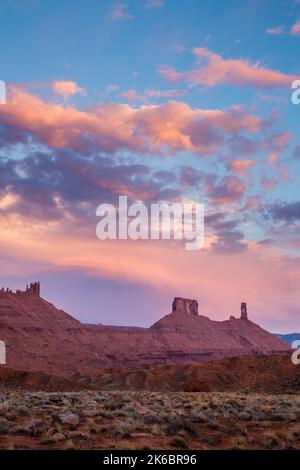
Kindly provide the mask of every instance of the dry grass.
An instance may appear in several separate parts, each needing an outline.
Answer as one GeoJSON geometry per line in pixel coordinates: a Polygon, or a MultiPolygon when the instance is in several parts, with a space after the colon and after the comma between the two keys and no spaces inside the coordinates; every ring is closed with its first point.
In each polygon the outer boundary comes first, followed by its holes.
{"type": "Polygon", "coordinates": [[[12,391],[3,389],[0,400],[0,448],[7,449],[48,448],[53,449],[180,449],[300,449],[300,395],[263,395],[239,393],[232,393],[136,392],[94,392],[90,391],[49,393],[41,392],[12,391]],[[60,416],[67,416],[66,422],[62,422],[60,416]]]}

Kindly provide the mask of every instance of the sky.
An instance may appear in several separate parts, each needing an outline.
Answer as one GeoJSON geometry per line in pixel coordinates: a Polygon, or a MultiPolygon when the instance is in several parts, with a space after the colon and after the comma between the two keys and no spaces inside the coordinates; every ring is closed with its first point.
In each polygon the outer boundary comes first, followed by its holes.
{"type": "Polygon", "coordinates": [[[231,315],[239,316],[240,302],[247,301],[249,318],[271,331],[286,332],[300,330],[299,311],[300,261],[300,140],[299,135],[300,107],[291,102],[293,80],[300,79],[300,0],[230,0],[216,3],[209,0],[126,0],[118,2],[102,0],[2,0],[0,5],[1,79],[6,82],[7,102],[0,105],[0,285],[16,289],[36,280],[41,280],[42,296],[82,321],[91,323],[148,326],[170,311],[173,297],[179,296],[198,299],[200,314],[216,320],[225,320],[231,315]],[[205,205],[205,242],[202,250],[187,252],[182,242],[171,240],[99,240],[96,236],[96,208],[101,203],[117,204],[120,195],[126,195],[131,203],[141,201],[146,203],[193,201],[205,205]]]}

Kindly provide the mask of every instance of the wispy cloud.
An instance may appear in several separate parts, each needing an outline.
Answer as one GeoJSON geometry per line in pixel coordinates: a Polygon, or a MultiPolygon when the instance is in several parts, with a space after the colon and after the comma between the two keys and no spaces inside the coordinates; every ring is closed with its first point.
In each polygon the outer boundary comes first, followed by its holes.
{"type": "Polygon", "coordinates": [[[183,45],[179,44],[175,44],[172,48],[173,51],[177,53],[181,53],[185,51],[185,47],[183,45]]]}
{"type": "Polygon", "coordinates": [[[275,35],[279,36],[283,34],[285,30],[285,26],[282,25],[280,26],[269,28],[266,31],[266,33],[270,35],[275,35]]]}
{"type": "Polygon", "coordinates": [[[118,91],[119,87],[118,85],[114,84],[108,84],[106,87],[106,93],[110,93],[118,91]]]}
{"type": "Polygon", "coordinates": [[[128,4],[118,2],[114,4],[112,10],[110,14],[111,19],[116,20],[125,20],[132,19],[133,17],[128,11],[128,4]]]}
{"type": "Polygon", "coordinates": [[[137,101],[144,100],[144,96],[140,94],[135,90],[134,89],[130,89],[125,91],[121,94],[123,98],[125,98],[127,102],[129,102],[133,103],[137,101]]]}
{"type": "Polygon", "coordinates": [[[147,102],[151,99],[173,99],[185,96],[189,93],[186,89],[174,89],[162,90],[149,88],[142,92],[143,93],[139,93],[134,89],[130,89],[125,91],[121,93],[121,96],[126,99],[127,102],[133,103],[138,101],[142,101],[147,102]]]}
{"type": "Polygon", "coordinates": [[[151,9],[163,7],[165,2],[163,1],[165,0],[147,0],[145,4],[145,8],[147,9],[151,9]]]}
{"type": "Polygon", "coordinates": [[[219,55],[205,48],[194,48],[193,52],[197,60],[195,68],[184,72],[179,72],[173,68],[165,65],[159,67],[159,73],[170,82],[175,83],[186,83],[190,86],[202,85],[210,87],[223,84],[232,84],[240,86],[252,86],[260,88],[272,88],[290,85],[293,80],[298,78],[293,75],[289,75],[270,69],[263,67],[259,62],[253,63],[245,59],[226,59],[219,55]]]}
{"type": "Polygon", "coordinates": [[[150,89],[146,89],[145,94],[147,97],[152,98],[171,98],[180,97],[184,96],[188,94],[187,90],[183,89],[175,89],[161,90],[149,88],[150,89]]]}

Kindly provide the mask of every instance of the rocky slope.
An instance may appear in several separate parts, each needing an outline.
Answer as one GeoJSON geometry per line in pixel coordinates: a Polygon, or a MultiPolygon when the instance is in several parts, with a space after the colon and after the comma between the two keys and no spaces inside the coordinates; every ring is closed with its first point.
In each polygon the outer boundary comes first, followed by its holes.
{"type": "Polygon", "coordinates": [[[216,322],[198,314],[198,305],[196,301],[178,298],[174,300],[171,314],[167,315],[148,329],[108,327],[97,325],[86,325],[81,323],[39,296],[39,284],[33,284],[27,291],[14,293],[0,290],[0,339],[6,341],[7,351],[7,366],[16,369],[42,371],[69,376],[74,373],[91,374],[96,373],[99,368],[110,366],[133,367],[156,363],[194,363],[230,356],[236,356],[248,354],[282,354],[288,351],[288,345],[246,318],[232,319],[222,322],[216,322]]]}
{"type": "Polygon", "coordinates": [[[93,376],[74,375],[72,379],[75,383],[88,388],[111,390],[173,391],[204,392],[237,392],[241,390],[247,390],[257,393],[298,393],[300,389],[300,367],[295,366],[291,361],[290,356],[243,356],[239,357],[229,358],[198,364],[185,364],[153,365],[148,367],[129,369],[103,369],[93,376]]]}
{"type": "Polygon", "coordinates": [[[7,368],[0,368],[0,387],[6,387],[12,389],[54,391],[73,391],[85,389],[94,390],[112,390],[162,392],[237,392],[242,391],[246,392],[275,394],[284,393],[299,393],[300,387],[300,368],[292,363],[290,356],[257,356],[252,355],[224,359],[198,364],[179,364],[157,365],[128,369],[122,368],[98,368],[92,375],[76,373],[67,378],[46,373],[15,370],[7,368]]]}

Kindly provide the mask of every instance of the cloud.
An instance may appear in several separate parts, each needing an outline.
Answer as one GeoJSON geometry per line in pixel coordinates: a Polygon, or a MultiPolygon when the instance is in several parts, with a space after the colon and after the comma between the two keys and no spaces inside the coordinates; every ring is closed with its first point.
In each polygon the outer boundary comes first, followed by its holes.
{"type": "Polygon", "coordinates": [[[232,160],[231,162],[230,160],[229,166],[230,170],[237,174],[244,174],[250,168],[254,166],[254,161],[252,160],[232,160]]]}
{"type": "Polygon", "coordinates": [[[221,212],[216,213],[212,214],[205,217],[205,226],[213,230],[216,236],[216,240],[211,245],[212,250],[216,253],[230,254],[243,252],[247,249],[247,245],[244,242],[244,235],[242,231],[238,229],[239,221],[235,220],[226,220],[226,214],[221,212]]]}
{"type": "Polygon", "coordinates": [[[164,0],[147,0],[145,4],[145,8],[148,9],[152,9],[159,8],[164,6],[164,0]]]}
{"type": "Polygon", "coordinates": [[[285,133],[281,133],[273,135],[272,136],[272,141],[274,148],[280,149],[285,148],[286,148],[289,142],[292,138],[292,135],[288,132],[283,132],[285,133]]]}
{"type": "Polygon", "coordinates": [[[296,36],[300,35],[300,19],[299,19],[292,25],[291,30],[291,34],[296,36]]]}
{"type": "Polygon", "coordinates": [[[224,84],[230,84],[240,86],[248,85],[260,88],[270,88],[286,86],[290,86],[291,82],[297,78],[296,76],[288,75],[263,67],[258,63],[253,64],[249,60],[241,59],[225,59],[221,56],[212,52],[206,48],[194,48],[193,52],[197,59],[196,68],[192,70],[184,72],[178,72],[173,68],[165,65],[159,67],[159,72],[164,78],[173,83],[186,83],[191,86],[202,85],[209,87],[224,84]]]}
{"type": "Polygon", "coordinates": [[[211,177],[206,181],[205,186],[207,193],[210,198],[212,203],[219,205],[233,203],[240,201],[245,192],[245,186],[243,181],[239,177],[233,176],[225,176],[218,181],[214,181],[211,177]]]}
{"type": "Polygon", "coordinates": [[[284,33],[285,29],[285,26],[281,25],[281,26],[274,27],[272,28],[268,28],[266,31],[267,34],[272,35],[280,36],[284,33]]]}
{"type": "Polygon", "coordinates": [[[122,97],[126,99],[126,101],[130,102],[131,103],[141,100],[144,100],[144,96],[141,95],[136,92],[133,88],[122,93],[122,97]]]}
{"type": "MultiPolygon", "coordinates": [[[[242,195],[238,185],[239,179],[231,177],[224,178],[218,181],[216,177],[208,176],[187,166],[181,168],[179,185],[176,173],[172,172],[153,170],[144,164],[122,163],[103,157],[86,157],[70,151],[62,150],[48,151],[44,153],[38,152],[30,154],[20,160],[0,159],[0,222],[5,225],[5,220],[28,218],[34,226],[45,224],[59,228],[54,224],[60,224],[63,230],[71,232],[74,228],[82,234],[89,233],[95,222],[95,208],[102,202],[117,204],[119,195],[127,195],[130,200],[141,200],[148,203],[164,200],[177,201],[184,197],[183,187],[190,186],[198,190],[198,196],[201,182],[204,190],[208,190],[208,196],[214,204],[238,203],[242,195]]],[[[243,232],[238,228],[238,221],[226,220],[226,213],[217,216],[207,218],[207,224],[214,237],[211,247],[213,251],[235,253],[245,249],[243,232]]]]}
{"type": "Polygon", "coordinates": [[[112,10],[110,14],[110,18],[114,20],[126,20],[131,19],[134,17],[132,15],[128,13],[128,4],[118,2],[114,4],[112,10]]]}
{"type": "Polygon", "coordinates": [[[55,80],[57,81],[53,81],[52,86],[54,91],[65,98],[67,98],[72,95],[85,92],[84,88],[78,86],[75,82],[71,81],[61,81],[55,80]]]}
{"type": "Polygon", "coordinates": [[[183,186],[189,186],[195,188],[197,188],[200,182],[204,180],[204,175],[198,171],[194,168],[186,165],[187,166],[182,166],[180,170],[180,184],[183,186]]]}
{"type": "Polygon", "coordinates": [[[262,185],[264,189],[268,191],[272,191],[278,182],[277,181],[275,177],[268,178],[266,177],[262,177],[261,182],[262,185]]]}
{"type": "Polygon", "coordinates": [[[121,96],[126,99],[127,102],[132,103],[139,101],[147,102],[149,98],[160,99],[165,98],[167,99],[181,97],[187,95],[188,91],[184,89],[178,89],[160,90],[156,89],[148,88],[141,94],[136,91],[137,90],[131,89],[122,92],[121,96]]]}
{"type": "MultiPolygon", "coordinates": [[[[165,171],[157,172],[143,164],[122,164],[106,158],[94,157],[87,158],[70,151],[58,150],[45,153],[34,153],[20,160],[0,159],[0,221],[3,228],[10,221],[20,221],[24,218],[31,221],[32,227],[53,227],[57,233],[60,229],[71,234],[74,230],[82,236],[89,233],[95,223],[95,208],[102,202],[117,204],[119,195],[127,195],[130,200],[143,200],[146,204],[163,200],[178,201],[183,199],[182,186],[191,186],[195,188],[208,177],[187,166],[181,168],[181,180],[179,186],[175,173],[165,171]]],[[[236,253],[246,249],[243,232],[238,228],[238,221],[227,220],[225,212],[216,216],[208,216],[206,224],[213,236],[212,242],[207,243],[215,253],[236,253]]],[[[216,182],[213,195],[211,190],[208,194],[214,198],[223,198],[222,202],[234,202],[238,197],[230,181],[226,181],[228,188],[224,189],[224,181],[219,182],[219,191],[216,182]]],[[[208,235],[208,242],[212,235],[208,235]]]]}
{"type": "Polygon", "coordinates": [[[300,201],[296,201],[290,202],[281,201],[276,203],[272,204],[268,207],[268,212],[274,221],[281,222],[292,223],[300,221],[300,201]]]}
{"type": "Polygon", "coordinates": [[[296,145],[293,151],[292,158],[293,159],[296,161],[299,161],[300,159],[300,145],[296,145]]]}
{"type": "Polygon", "coordinates": [[[252,157],[258,154],[262,147],[262,142],[259,140],[253,140],[243,135],[237,134],[228,139],[227,142],[230,154],[233,158],[237,155],[241,155],[244,157],[252,157]]]}
{"type": "Polygon", "coordinates": [[[172,200],[180,196],[180,191],[174,187],[173,181],[162,181],[146,165],[130,163],[122,164],[109,159],[98,157],[84,157],[73,152],[63,150],[49,151],[43,153],[33,153],[21,159],[15,160],[4,158],[0,159],[0,216],[10,216],[14,214],[47,221],[63,220],[67,226],[71,221],[79,220],[81,224],[92,216],[94,219],[94,211],[98,204],[102,202],[116,203],[119,195],[127,195],[130,199],[141,200],[147,202],[165,199],[172,200]]]}
{"type": "MultiPolygon", "coordinates": [[[[107,280],[119,282],[135,282],[138,289],[141,285],[148,286],[153,290],[167,292],[169,297],[177,295],[199,299],[200,313],[215,319],[226,319],[232,314],[238,314],[240,301],[245,299],[248,305],[249,315],[254,322],[273,328],[297,326],[299,306],[299,281],[300,275],[299,258],[294,259],[272,252],[268,245],[251,244],[247,243],[248,249],[233,252],[228,257],[228,252],[204,250],[189,253],[168,241],[97,240],[94,229],[87,234],[83,232],[82,222],[72,227],[72,231],[65,231],[66,224],[36,223],[30,216],[12,217],[0,223],[0,268],[2,277],[6,278],[8,272],[22,276],[35,275],[43,270],[44,274],[58,271],[64,275],[67,270],[80,273],[82,278],[89,275],[99,282],[103,277],[107,280]],[[10,261],[3,260],[10,252],[10,261]]],[[[226,221],[221,215],[215,222],[216,227],[226,221]]],[[[233,224],[226,229],[233,231],[239,228],[233,224]]],[[[214,221],[208,219],[207,224],[212,225],[214,221]]],[[[227,239],[230,248],[230,239],[230,235],[227,239]]],[[[232,235],[231,242],[232,247],[234,237],[232,235]]],[[[148,324],[148,320],[144,317],[144,322],[148,324]]],[[[220,230],[227,230],[221,225],[220,230]]],[[[245,244],[241,237],[240,243],[245,244]]]]}
{"type": "Polygon", "coordinates": [[[178,53],[183,53],[185,51],[185,47],[181,44],[174,44],[176,45],[172,46],[172,50],[177,53],[180,54],[178,53]]]}
{"type": "Polygon", "coordinates": [[[119,86],[115,84],[110,84],[106,86],[105,92],[109,94],[110,93],[115,92],[119,90],[119,86]]]}
{"type": "Polygon", "coordinates": [[[7,129],[13,130],[16,135],[26,134],[35,141],[56,148],[66,148],[83,153],[96,152],[116,153],[123,150],[147,154],[165,155],[187,150],[200,154],[210,154],[218,150],[225,140],[240,133],[257,134],[261,128],[261,119],[257,116],[246,113],[239,109],[231,108],[225,110],[193,109],[188,104],[174,101],[156,105],[152,104],[135,107],[126,104],[108,103],[103,103],[88,110],[78,110],[74,107],[47,103],[37,96],[28,93],[15,86],[10,88],[10,97],[6,106],[0,107],[0,123],[7,129]]]}
{"type": "Polygon", "coordinates": [[[151,88],[145,90],[145,95],[150,98],[169,98],[180,97],[184,96],[188,94],[187,90],[181,89],[175,89],[163,90],[151,89],[151,88]]]}

